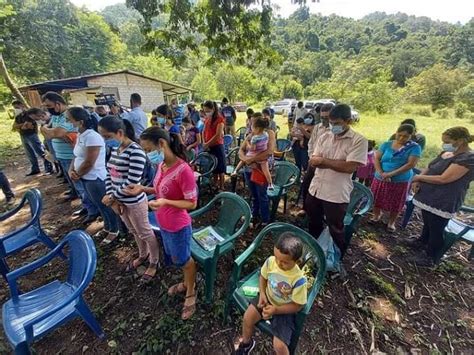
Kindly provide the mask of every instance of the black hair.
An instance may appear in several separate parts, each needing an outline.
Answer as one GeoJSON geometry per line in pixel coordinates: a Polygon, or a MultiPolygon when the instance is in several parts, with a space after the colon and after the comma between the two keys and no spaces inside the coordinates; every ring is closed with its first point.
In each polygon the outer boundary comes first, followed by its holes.
{"type": "Polygon", "coordinates": [[[374,149],[376,144],[376,141],[374,140],[368,140],[368,151],[370,151],[374,149]]]}
{"type": "Polygon", "coordinates": [[[13,106],[18,105],[20,105],[25,106],[25,105],[22,101],[18,100],[14,100],[11,105],[13,106]]]}
{"type": "Polygon", "coordinates": [[[262,114],[259,112],[257,112],[253,114],[254,119],[253,123],[255,127],[266,129],[269,127],[269,123],[268,119],[264,118],[262,114]]]}
{"type": "Polygon", "coordinates": [[[303,253],[303,244],[300,239],[290,232],[285,232],[281,234],[276,243],[275,246],[281,253],[291,256],[294,261],[298,261],[301,257],[303,253]]]}
{"type": "Polygon", "coordinates": [[[397,130],[397,133],[402,132],[406,132],[410,134],[410,135],[414,134],[415,130],[415,127],[413,125],[409,124],[401,124],[397,130]]]}
{"type": "Polygon", "coordinates": [[[189,123],[193,125],[194,127],[194,122],[188,117],[184,117],[182,121],[182,123],[189,123]]]}
{"type": "Polygon", "coordinates": [[[156,116],[157,115],[157,111],[156,110],[152,110],[151,113],[151,114],[156,116]]]}
{"type": "Polygon", "coordinates": [[[333,106],[329,114],[330,118],[335,119],[341,119],[345,121],[350,121],[352,117],[352,114],[350,106],[346,104],[340,104],[333,106]]]}
{"type": "Polygon", "coordinates": [[[214,124],[217,119],[219,114],[217,104],[213,101],[207,100],[209,101],[204,102],[203,106],[209,109],[213,109],[214,111],[211,120],[211,124],[214,124]]]}
{"type": "Polygon", "coordinates": [[[335,105],[331,102],[327,103],[324,103],[324,104],[320,106],[320,112],[329,112],[333,109],[335,105]]]}
{"type": "Polygon", "coordinates": [[[297,105],[298,108],[302,108],[304,105],[305,104],[301,101],[300,100],[297,104],[297,105]]]}
{"type": "Polygon", "coordinates": [[[83,125],[84,129],[93,129],[94,125],[90,115],[88,111],[81,107],[72,107],[67,110],[67,111],[72,118],[76,121],[81,121],[83,125]]]}
{"type": "Polygon", "coordinates": [[[66,104],[66,102],[64,98],[59,94],[55,92],[51,91],[49,91],[42,96],[42,100],[43,102],[47,100],[51,101],[55,103],[66,104]]]}
{"type": "Polygon", "coordinates": [[[136,93],[132,93],[130,97],[130,99],[131,101],[140,105],[142,104],[140,103],[142,103],[140,94],[136,93]]]}
{"type": "Polygon", "coordinates": [[[171,134],[163,128],[156,126],[146,128],[140,136],[140,139],[149,141],[156,145],[158,145],[160,138],[166,141],[174,155],[186,161],[185,147],[180,143],[179,135],[172,133],[171,134]]]}
{"type": "Polygon", "coordinates": [[[401,125],[408,124],[412,125],[416,130],[416,124],[414,119],[408,118],[404,120],[401,123],[401,125]]]}
{"type": "Polygon", "coordinates": [[[321,111],[321,109],[322,105],[318,104],[314,107],[314,111],[319,114],[321,111]]]}
{"type": "Polygon", "coordinates": [[[271,113],[269,108],[265,108],[262,110],[262,114],[271,116],[271,113]]]}
{"type": "Polygon", "coordinates": [[[156,113],[162,115],[163,117],[164,115],[166,119],[172,119],[173,117],[173,113],[170,107],[166,104],[163,104],[159,106],[155,109],[156,113]]]}
{"type": "Polygon", "coordinates": [[[254,110],[252,108],[248,108],[246,111],[246,115],[248,116],[249,115],[253,115],[254,114],[254,110]]]}
{"type": "Polygon", "coordinates": [[[126,137],[135,142],[137,142],[134,129],[132,125],[128,120],[124,120],[115,116],[111,115],[107,115],[99,121],[98,126],[103,128],[108,132],[116,134],[119,130],[123,131],[126,137]]]}
{"type": "Polygon", "coordinates": [[[300,124],[304,123],[304,118],[300,117],[296,120],[297,125],[298,124],[300,124]]]}
{"type": "Polygon", "coordinates": [[[31,108],[26,111],[26,115],[36,115],[45,114],[45,111],[39,108],[34,107],[32,108],[31,108]]]}
{"type": "Polygon", "coordinates": [[[458,126],[447,129],[444,133],[443,131],[443,135],[447,135],[450,138],[454,140],[464,139],[467,143],[472,143],[474,140],[474,136],[470,134],[469,130],[466,128],[461,126],[458,126]]]}
{"type": "Polygon", "coordinates": [[[222,103],[228,103],[228,100],[225,96],[222,100],[222,103]]]}

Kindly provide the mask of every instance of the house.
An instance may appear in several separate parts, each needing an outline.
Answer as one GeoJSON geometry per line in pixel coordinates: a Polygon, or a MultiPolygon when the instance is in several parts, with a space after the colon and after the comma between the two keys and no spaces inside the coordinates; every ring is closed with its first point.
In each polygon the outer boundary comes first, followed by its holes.
{"type": "Polygon", "coordinates": [[[54,91],[62,94],[69,98],[69,104],[74,105],[80,105],[95,106],[94,99],[97,94],[113,94],[117,100],[128,107],[131,93],[139,93],[142,98],[142,108],[149,112],[160,104],[167,103],[174,97],[186,96],[189,101],[192,97],[192,90],[186,87],[151,77],[135,72],[128,70],[122,70],[113,72],[94,74],[83,76],[47,81],[20,87],[20,90],[31,106],[39,107],[41,104],[41,95],[49,91],[54,91]]]}

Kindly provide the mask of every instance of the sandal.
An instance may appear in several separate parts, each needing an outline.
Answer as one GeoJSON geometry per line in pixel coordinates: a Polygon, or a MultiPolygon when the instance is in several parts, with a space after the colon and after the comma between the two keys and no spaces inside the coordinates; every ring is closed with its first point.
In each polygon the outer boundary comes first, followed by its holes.
{"type": "Polygon", "coordinates": [[[196,303],[197,291],[195,291],[194,294],[185,297],[185,299],[187,299],[193,297],[194,297],[194,303],[193,303],[190,305],[184,305],[182,310],[181,319],[183,320],[187,320],[191,318],[194,314],[196,310],[196,303]]]}
{"type": "Polygon", "coordinates": [[[148,268],[147,269],[140,279],[140,283],[145,284],[147,284],[151,282],[156,275],[157,273],[157,264],[149,264],[148,268]],[[150,269],[154,270],[154,274],[152,275],[149,273],[148,273],[150,269]]]}
{"type": "Polygon", "coordinates": [[[125,271],[127,272],[131,272],[135,271],[142,265],[143,265],[148,258],[148,256],[144,257],[140,257],[129,261],[125,271]],[[137,263],[139,264],[136,264],[137,263]]]}
{"type": "Polygon", "coordinates": [[[168,290],[168,296],[174,296],[178,294],[178,293],[182,293],[186,292],[187,289],[183,282],[181,282],[171,286],[168,290]]]}
{"type": "Polygon", "coordinates": [[[116,233],[109,232],[106,238],[103,239],[100,244],[104,246],[109,245],[116,240],[119,234],[119,232],[114,232],[116,233]]]}

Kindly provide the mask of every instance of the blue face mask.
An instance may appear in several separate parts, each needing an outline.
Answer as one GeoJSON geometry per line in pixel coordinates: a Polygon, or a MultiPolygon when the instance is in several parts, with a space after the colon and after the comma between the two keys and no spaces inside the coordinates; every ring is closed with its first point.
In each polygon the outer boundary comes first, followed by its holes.
{"type": "Polygon", "coordinates": [[[158,164],[162,163],[164,159],[164,155],[163,151],[157,151],[155,150],[146,154],[151,163],[158,165],[158,164]]]}
{"type": "Polygon", "coordinates": [[[106,142],[105,143],[106,147],[111,148],[116,148],[120,146],[121,144],[121,142],[115,139],[108,139],[104,141],[106,142]]]}
{"type": "Polygon", "coordinates": [[[313,119],[311,118],[308,118],[304,119],[304,124],[309,125],[311,125],[313,121],[313,119]]]}
{"type": "Polygon", "coordinates": [[[457,148],[455,147],[450,143],[444,143],[442,146],[442,150],[446,152],[455,152],[457,148]]]}
{"type": "Polygon", "coordinates": [[[329,124],[331,131],[334,135],[337,135],[342,133],[346,130],[340,125],[335,125],[329,124]]]}
{"type": "Polygon", "coordinates": [[[164,117],[158,117],[157,119],[159,124],[162,126],[164,125],[166,120],[165,119],[164,117]]]}

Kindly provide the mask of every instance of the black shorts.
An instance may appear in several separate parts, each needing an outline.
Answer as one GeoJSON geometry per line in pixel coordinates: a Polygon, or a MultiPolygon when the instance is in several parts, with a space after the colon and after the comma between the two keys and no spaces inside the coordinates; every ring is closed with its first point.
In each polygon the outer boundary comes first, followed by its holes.
{"type": "Polygon", "coordinates": [[[221,174],[226,172],[226,161],[224,145],[223,144],[221,145],[217,145],[210,147],[209,148],[209,153],[215,156],[217,160],[217,164],[216,167],[213,172],[216,174],[221,174]]]}
{"type": "MultiPolygon", "coordinates": [[[[280,315],[273,315],[269,321],[271,325],[271,328],[273,336],[281,340],[289,347],[293,333],[295,330],[296,319],[295,314],[282,314],[280,315]]],[[[262,310],[257,307],[259,300],[259,296],[254,297],[249,303],[254,306],[262,317],[262,310]]]]}

